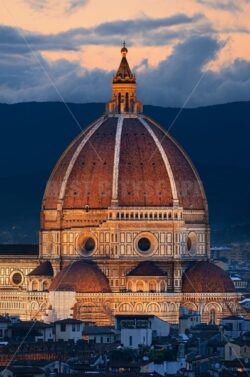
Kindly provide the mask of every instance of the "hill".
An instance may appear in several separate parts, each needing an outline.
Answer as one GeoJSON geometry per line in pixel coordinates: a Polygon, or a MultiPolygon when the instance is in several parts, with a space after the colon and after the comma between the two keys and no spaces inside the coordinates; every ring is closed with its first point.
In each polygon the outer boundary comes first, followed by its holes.
{"type": "MultiPolygon", "coordinates": [[[[91,121],[104,111],[104,104],[68,104],[70,112],[63,103],[21,103],[12,105],[0,104],[1,133],[0,150],[0,243],[5,242],[36,242],[38,237],[40,204],[45,186],[51,170],[62,152],[72,139],[91,121]]],[[[212,235],[212,244],[217,244],[236,242],[250,242],[250,219],[249,215],[250,201],[250,150],[249,146],[250,134],[249,120],[250,116],[250,102],[243,102],[183,110],[171,128],[170,132],[184,148],[190,156],[198,170],[205,186],[209,204],[212,235]]],[[[145,113],[160,123],[166,130],[170,127],[180,109],[145,106],[145,113]]]]}

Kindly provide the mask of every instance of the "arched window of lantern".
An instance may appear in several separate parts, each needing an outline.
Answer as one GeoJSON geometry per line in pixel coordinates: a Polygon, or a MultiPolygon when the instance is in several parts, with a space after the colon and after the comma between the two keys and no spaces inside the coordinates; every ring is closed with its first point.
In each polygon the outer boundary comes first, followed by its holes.
{"type": "Polygon", "coordinates": [[[128,112],[129,110],[129,94],[127,91],[125,99],[126,100],[125,105],[125,111],[128,112]]]}
{"type": "Polygon", "coordinates": [[[121,110],[121,93],[119,93],[118,96],[118,111],[120,114],[121,110]]]}

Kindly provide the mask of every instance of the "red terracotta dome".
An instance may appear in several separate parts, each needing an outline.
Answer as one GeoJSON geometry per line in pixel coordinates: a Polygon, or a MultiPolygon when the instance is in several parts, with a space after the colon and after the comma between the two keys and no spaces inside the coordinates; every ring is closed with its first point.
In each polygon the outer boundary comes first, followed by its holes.
{"type": "Polygon", "coordinates": [[[212,263],[206,261],[202,261],[197,263],[190,268],[185,272],[183,276],[182,289],[183,293],[226,293],[235,292],[235,288],[232,281],[226,272],[217,266],[212,263]]]}
{"type": "Polygon", "coordinates": [[[78,293],[106,293],[111,292],[108,280],[103,273],[95,263],[89,261],[79,260],[63,268],[56,276],[53,280],[49,288],[49,291],[74,291],[78,293]]]}
{"type": "Polygon", "coordinates": [[[43,201],[43,209],[81,209],[87,206],[91,209],[107,209],[114,202],[120,206],[171,206],[177,203],[185,209],[206,209],[206,199],[201,181],[190,160],[174,139],[159,126],[147,117],[135,114],[123,115],[117,114],[101,117],[80,134],[65,151],[54,169],[48,182],[43,201]]]}

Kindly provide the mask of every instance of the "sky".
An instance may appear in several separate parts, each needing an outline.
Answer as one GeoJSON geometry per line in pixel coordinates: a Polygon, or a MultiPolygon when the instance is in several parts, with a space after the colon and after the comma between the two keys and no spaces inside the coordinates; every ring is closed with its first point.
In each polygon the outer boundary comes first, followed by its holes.
{"type": "Polygon", "coordinates": [[[238,101],[250,101],[250,0],[128,0],[124,1],[116,0],[1,0],[0,21],[0,103],[13,103],[31,101],[61,101],[81,103],[92,102],[107,102],[111,96],[111,78],[121,59],[120,49],[125,39],[129,51],[127,57],[130,65],[137,77],[139,99],[148,104],[173,107],[178,106],[193,107],[238,101]]]}

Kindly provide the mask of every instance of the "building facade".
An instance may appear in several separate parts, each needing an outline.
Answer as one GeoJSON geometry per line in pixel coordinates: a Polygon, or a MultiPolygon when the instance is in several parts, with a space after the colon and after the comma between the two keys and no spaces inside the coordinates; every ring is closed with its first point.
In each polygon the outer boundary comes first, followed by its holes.
{"type": "Polygon", "coordinates": [[[143,105],[136,97],[136,76],[131,72],[126,56],[129,50],[124,46],[121,51],[122,59],[112,84],[112,100],[107,104],[105,114],[88,126],[67,148],[56,165],[47,184],[42,204],[39,255],[20,254],[18,259],[10,251],[7,255],[1,252],[1,294],[0,313],[18,314],[25,319],[38,318],[49,322],[71,317],[101,324],[113,323],[115,314],[151,314],[174,323],[178,322],[180,306],[184,306],[194,311],[199,311],[204,321],[218,321],[222,316],[234,313],[238,310],[238,296],[231,280],[223,270],[209,262],[210,254],[208,211],[207,201],[203,186],[198,174],[188,156],[172,136],[151,119],[143,114],[143,105]]]}

